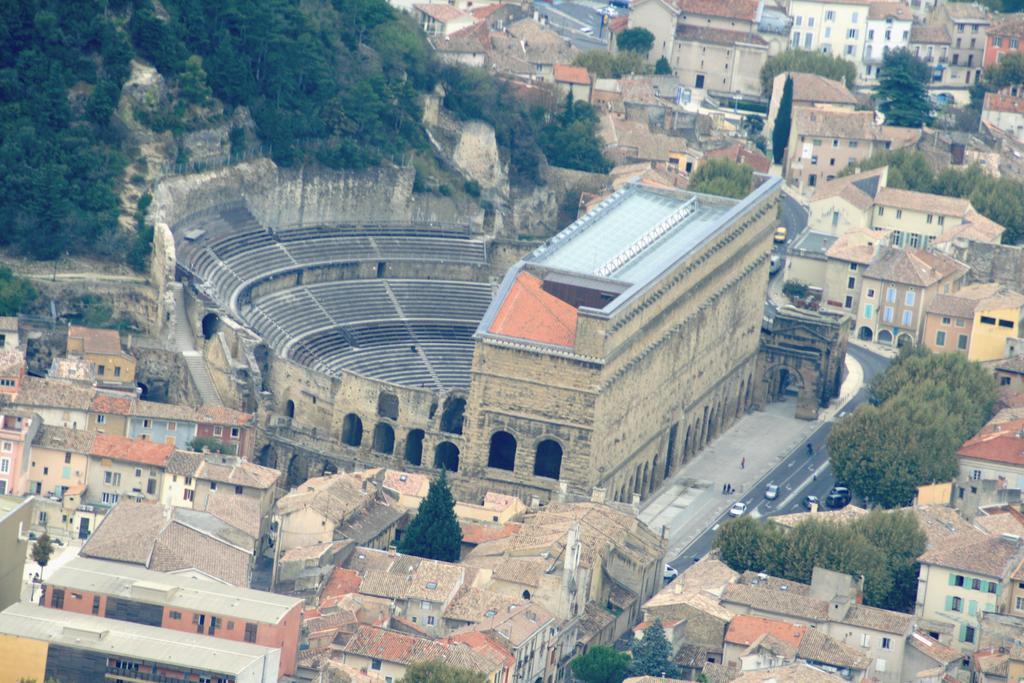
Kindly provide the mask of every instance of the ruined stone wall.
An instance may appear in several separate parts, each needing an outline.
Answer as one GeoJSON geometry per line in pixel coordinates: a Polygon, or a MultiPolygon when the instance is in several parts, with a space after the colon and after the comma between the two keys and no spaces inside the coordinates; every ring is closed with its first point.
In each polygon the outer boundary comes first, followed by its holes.
{"type": "Polygon", "coordinates": [[[32,278],[32,284],[43,300],[55,302],[57,318],[68,317],[75,320],[84,313],[83,297],[89,296],[98,297],[111,311],[111,320],[126,319],[143,332],[155,334],[159,331],[154,328],[159,321],[162,311],[155,288],[142,281],[128,280],[99,279],[83,277],[81,278],[52,280],[44,278],[32,278]]]}
{"type": "Polygon", "coordinates": [[[952,255],[967,264],[970,268],[968,279],[972,282],[997,282],[1014,290],[1019,290],[1024,279],[1024,247],[1014,245],[992,244],[977,242],[970,242],[965,244],[954,245],[952,255]]]}
{"type": "Polygon", "coordinates": [[[201,402],[190,375],[181,355],[177,352],[148,346],[133,345],[127,350],[137,359],[136,382],[145,385],[147,400],[189,405],[197,405],[201,402]]]}

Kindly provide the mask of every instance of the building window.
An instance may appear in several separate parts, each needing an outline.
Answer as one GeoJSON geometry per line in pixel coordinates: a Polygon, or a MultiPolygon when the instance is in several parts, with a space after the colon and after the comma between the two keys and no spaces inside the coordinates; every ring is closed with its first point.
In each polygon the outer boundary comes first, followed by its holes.
{"type": "Polygon", "coordinates": [[[175,620],[181,620],[182,616],[181,612],[177,611],[170,611],[169,615],[170,619],[175,620]]]}
{"type": "Polygon", "coordinates": [[[857,280],[853,277],[849,277],[848,280],[848,289],[854,289],[856,281],[857,280]]]}
{"type": "Polygon", "coordinates": [[[928,224],[932,224],[933,222],[933,218],[934,218],[932,214],[927,214],[926,221],[928,224]]]}
{"type": "Polygon", "coordinates": [[[971,584],[971,589],[977,591],[981,591],[981,579],[973,578],[971,584]]]}
{"type": "Polygon", "coordinates": [[[119,366],[115,366],[114,371],[114,376],[116,377],[120,377],[121,375],[121,367],[119,366]]]}
{"type": "Polygon", "coordinates": [[[13,450],[13,442],[9,441],[4,441],[2,444],[2,450],[5,452],[12,452],[13,450]]]}
{"type": "Polygon", "coordinates": [[[996,325],[996,320],[994,317],[986,316],[981,316],[980,321],[982,324],[991,325],[996,325]]]}
{"type": "Polygon", "coordinates": [[[103,492],[101,497],[102,503],[113,505],[117,503],[119,499],[119,494],[107,492],[103,492]]]}
{"type": "Polygon", "coordinates": [[[381,670],[382,666],[381,660],[377,659],[372,659],[371,664],[371,669],[377,671],[381,670]]]}
{"type": "Polygon", "coordinates": [[[210,490],[213,491],[217,490],[217,482],[215,481],[211,481],[210,484],[210,490]]]}
{"type": "Polygon", "coordinates": [[[98,425],[99,424],[104,424],[105,422],[105,415],[99,414],[96,419],[98,425]]]}
{"type": "Polygon", "coordinates": [[[100,608],[100,597],[97,595],[93,597],[91,613],[98,616],[100,608]]]}
{"type": "Polygon", "coordinates": [[[235,485],[235,494],[238,495],[242,495],[243,493],[243,486],[239,485],[235,485]]]}
{"type": "Polygon", "coordinates": [[[213,431],[214,436],[217,437],[222,437],[223,433],[223,426],[217,425],[219,426],[214,426],[213,431]]]}
{"type": "Polygon", "coordinates": [[[833,141],[832,146],[835,148],[839,147],[839,140],[837,139],[833,139],[833,141]]]}
{"type": "Polygon", "coordinates": [[[958,319],[956,322],[956,327],[960,327],[961,328],[965,326],[965,320],[963,319],[958,319]]]}
{"type": "Polygon", "coordinates": [[[136,468],[135,471],[135,476],[136,478],[140,478],[142,476],[142,472],[140,468],[136,468]]]}
{"type": "Polygon", "coordinates": [[[1009,320],[1000,319],[998,322],[999,327],[1008,328],[1012,329],[1014,327],[1014,323],[1009,320]]]}
{"type": "Polygon", "coordinates": [[[964,634],[963,641],[966,642],[973,643],[975,640],[975,628],[971,626],[964,626],[964,634]]]}
{"type": "Polygon", "coordinates": [[[186,477],[184,482],[186,486],[191,486],[193,482],[192,479],[192,477],[186,477]]]}
{"type": "Polygon", "coordinates": [[[896,214],[896,219],[901,219],[902,215],[902,209],[897,209],[896,214]]]}
{"type": "Polygon", "coordinates": [[[943,317],[942,320],[942,324],[947,325],[951,324],[951,318],[949,317],[943,317]]]}
{"type": "Polygon", "coordinates": [[[897,247],[903,245],[903,232],[896,230],[891,233],[890,239],[891,245],[897,247]]]}
{"type": "Polygon", "coordinates": [[[43,526],[47,525],[48,516],[46,511],[39,511],[39,524],[43,526]]]}
{"type": "Polygon", "coordinates": [[[914,233],[909,233],[909,237],[908,242],[909,246],[913,248],[918,248],[921,244],[921,235],[914,233]]]}
{"type": "Polygon", "coordinates": [[[1019,611],[1024,609],[1024,597],[1017,597],[1015,603],[1015,609],[1019,611]]]}
{"type": "Polygon", "coordinates": [[[257,624],[253,623],[246,623],[245,628],[244,638],[245,642],[255,643],[257,636],[257,624]]]}
{"type": "Polygon", "coordinates": [[[151,420],[149,419],[143,419],[143,427],[146,428],[150,428],[151,426],[151,420]]]}
{"type": "Polygon", "coordinates": [[[435,617],[431,615],[427,617],[427,625],[435,625],[435,617]]]}
{"type": "Polygon", "coordinates": [[[825,13],[825,20],[830,22],[835,20],[835,11],[831,10],[827,10],[825,13]]]}
{"type": "Polygon", "coordinates": [[[892,287],[887,287],[886,298],[887,303],[895,303],[896,301],[897,292],[896,288],[892,287]]]}
{"type": "Polygon", "coordinates": [[[847,35],[848,39],[856,39],[858,31],[856,29],[850,28],[852,29],[848,29],[848,31],[847,35]]]}
{"type": "Polygon", "coordinates": [[[939,330],[936,334],[936,338],[935,342],[937,346],[944,346],[946,339],[946,332],[939,330]]]}
{"type": "Polygon", "coordinates": [[[953,579],[953,585],[960,587],[963,587],[965,582],[965,577],[961,575],[955,575],[953,579]]]}
{"type": "Polygon", "coordinates": [[[873,299],[875,295],[875,292],[873,288],[869,288],[866,293],[866,297],[868,298],[872,298],[873,299]]]}
{"type": "Polygon", "coordinates": [[[851,148],[857,148],[859,144],[860,143],[856,140],[849,140],[847,145],[851,148]]]}
{"type": "Polygon", "coordinates": [[[887,637],[882,637],[882,649],[887,650],[892,650],[892,643],[891,639],[887,637]]]}
{"type": "Polygon", "coordinates": [[[66,465],[71,463],[71,455],[70,451],[65,453],[65,457],[64,461],[66,465]]]}
{"type": "Polygon", "coordinates": [[[894,318],[894,308],[886,306],[884,310],[883,316],[883,320],[888,323],[892,322],[894,318]]]}
{"type": "Polygon", "coordinates": [[[1007,386],[1011,384],[1011,378],[1007,377],[1000,377],[1000,385],[1003,386],[1007,386]]]}
{"type": "Polygon", "coordinates": [[[848,309],[852,308],[852,304],[853,300],[851,296],[846,296],[845,299],[844,304],[844,308],[848,309]]]}
{"type": "Polygon", "coordinates": [[[64,603],[65,591],[59,588],[55,588],[52,593],[52,597],[51,604],[53,608],[59,609],[63,609],[64,603]]]}
{"type": "Polygon", "coordinates": [[[864,308],[864,317],[869,320],[873,317],[873,308],[872,304],[866,304],[864,308]]]}
{"type": "Polygon", "coordinates": [[[902,313],[901,323],[903,327],[908,327],[912,325],[912,311],[908,310],[904,310],[902,313]]]}
{"type": "Polygon", "coordinates": [[[963,602],[961,598],[955,596],[950,599],[950,603],[949,608],[952,611],[959,612],[963,612],[963,602]]]}
{"type": "Polygon", "coordinates": [[[997,594],[997,584],[994,582],[987,582],[986,592],[993,594],[997,594]]]}
{"type": "Polygon", "coordinates": [[[185,489],[183,492],[183,500],[190,502],[194,500],[194,489],[185,489]]]}
{"type": "Polygon", "coordinates": [[[236,427],[232,427],[231,429],[230,436],[231,439],[238,439],[240,434],[240,430],[236,427]]]}
{"type": "Polygon", "coordinates": [[[100,375],[104,375],[105,373],[105,366],[101,364],[99,364],[97,369],[97,373],[100,375]]]}
{"type": "Polygon", "coordinates": [[[966,350],[968,347],[968,339],[967,335],[959,335],[958,338],[957,346],[959,350],[966,350]]]}
{"type": "Polygon", "coordinates": [[[858,264],[854,263],[850,263],[849,269],[852,271],[856,271],[858,268],[858,264]]]}

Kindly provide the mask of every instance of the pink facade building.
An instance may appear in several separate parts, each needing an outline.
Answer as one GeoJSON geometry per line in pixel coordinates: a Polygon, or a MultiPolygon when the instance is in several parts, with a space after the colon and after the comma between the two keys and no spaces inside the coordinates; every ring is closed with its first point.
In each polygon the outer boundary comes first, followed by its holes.
{"type": "Polygon", "coordinates": [[[26,492],[29,461],[29,453],[34,436],[41,423],[41,419],[33,413],[8,407],[0,407],[0,494],[22,495],[26,492]]]}

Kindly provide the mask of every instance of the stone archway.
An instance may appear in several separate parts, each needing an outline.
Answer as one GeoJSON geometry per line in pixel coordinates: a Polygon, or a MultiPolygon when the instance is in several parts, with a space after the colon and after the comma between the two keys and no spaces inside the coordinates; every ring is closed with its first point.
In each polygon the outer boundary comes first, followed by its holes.
{"type": "Polygon", "coordinates": [[[459,449],[454,443],[447,441],[442,441],[435,447],[434,462],[434,467],[439,469],[443,467],[449,472],[457,472],[459,467],[459,449]]]}
{"type": "Polygon", "coordinates": [[[289,399],[285,405],[285,416],[290,419],[295,417],[295,404],[293,400],[289,399]]]}
{"type": "Polygon", "coordinates": [[[862,326],[858,331],[858,339],[862,341],[872,341],[874,335],[873,331],[870,327],[866,326],[862,326]]]}
{"type": "Polygon", "coordinates": [[[907,333],[902,333],[897,336],[896,342],[896,346],[899,348],[908,347],[912,347],[914,344],[913,338],[907,333]]]}
{"type": "Polygon", "coordinates": [[[891,345],[893,341],[893,337],[892,333],[888,330],[879,330],[877,337],[878,342],[884,344],[891,345]]]}
{"type": "Polygon", "coordinates": [[[202,335],[205,340],[210,340],[215,336],[220,327],[220,318],[214,313],[208,313],[201,319],[201,329],[202,335]]]}

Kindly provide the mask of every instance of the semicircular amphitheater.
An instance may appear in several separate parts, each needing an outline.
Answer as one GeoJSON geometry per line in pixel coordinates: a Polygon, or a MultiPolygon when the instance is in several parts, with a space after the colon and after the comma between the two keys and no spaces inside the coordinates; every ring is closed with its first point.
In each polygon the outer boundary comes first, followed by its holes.
{"type": "Polygon", "coordinates": [[[176,232],[178,266],[189,273],[205,295],[234,314],[260,336],[279,355],[333,377],[349,372],[383,382],[444,391],[469,388],[474,332],[492,298],[485,242],[471,235],[468,224],[364,222],[307,227],[269,229],[260,225],[242,203],[223,206],[188,218],[186,230],[176,232]]]}

